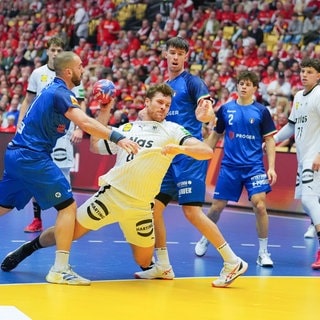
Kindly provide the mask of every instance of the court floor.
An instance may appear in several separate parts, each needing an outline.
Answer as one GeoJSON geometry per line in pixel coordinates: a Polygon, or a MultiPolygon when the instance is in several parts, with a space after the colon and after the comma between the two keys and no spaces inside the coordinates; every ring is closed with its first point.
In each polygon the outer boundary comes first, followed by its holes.
{"type": "MultiPolygon", "coordinates": [[[[137,280],[133,278],[134,272],[139,270],[132,258],[130,249],[116,224],[88,234],[73,244],[70,262],[76,272],[94,281],[90,287],[75,287],[49,284],[45,283],[45,277],[54,259],[54,248],[41,249],[27,259],[11,272],[0,272],[0,320],[92,319],[96,320],[109,319],[115,320],[134,319],[204,319],[297,319],[313,319],[320,299],[320,271],[313,271],[310,267],[317,249],[317,241],[313,239],[304,239],[303,235],[309,224],[309,220],[303,216],[297,216],[270,214],[270,227],[269,248],[274,264],[274,268],[260,268],[255,263],[258,249],[254,215],[250,211],[231,208],[226,209],[219,223],[220,228],[236,253],[249,263],[248,271],[228,288],[223,289],[210,287],[212,280],[217,277],[222,266],[222,259],[213,247],[209,247],[207,254],[201,258],[194,256],[194,245],[200,237],[200,233],[186,221],[179,206],[170,204],[165,212],[168,246],[171,260],[176,276],[176,280],[137,280]]],[[[34,238],[34,234],[23,233],[24,226],[29,223],[32,216],[31,205],[23,211],[17,211],[0,218],[0,238],[1,242],[0,259],[24,242],[34,238]]],[[[55,219],[55,211],[48,210],[43,213],[44,227],[52,226],[55,219]]],[[[85,193],[75,193],[79,204],[85,201],[89,195],[85,193]]]]}

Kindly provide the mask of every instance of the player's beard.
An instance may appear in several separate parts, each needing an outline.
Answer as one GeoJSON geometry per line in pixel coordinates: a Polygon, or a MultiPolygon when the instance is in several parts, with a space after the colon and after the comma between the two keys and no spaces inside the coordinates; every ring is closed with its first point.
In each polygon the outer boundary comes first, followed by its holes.
{"type": "Polygon", "coordinates": [[[71,79],[72,83],[76,86],[79,86],[81,82],[81,78],[77,77],[74,75],[73,75],[71,79]]]}

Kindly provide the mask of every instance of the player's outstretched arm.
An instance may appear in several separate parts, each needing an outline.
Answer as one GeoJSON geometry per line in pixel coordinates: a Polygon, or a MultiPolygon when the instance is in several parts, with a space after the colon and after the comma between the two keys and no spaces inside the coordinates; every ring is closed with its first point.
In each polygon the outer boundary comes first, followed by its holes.
{"type": "Polygon", "coordinates": [[[186,140],[185,141],[183,145],[169,144],[163,147],[162,152],[164,154],[172,154],[170,155],[184,154],[198,160],[207,160],[212,158],[213,154],[213,150],[205,143],[195,138],[190,138],[186,140]]]}

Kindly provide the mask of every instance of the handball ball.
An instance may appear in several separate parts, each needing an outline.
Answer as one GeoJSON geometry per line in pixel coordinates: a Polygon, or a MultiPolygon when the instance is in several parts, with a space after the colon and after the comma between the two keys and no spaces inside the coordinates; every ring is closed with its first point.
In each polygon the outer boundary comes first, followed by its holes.
{"type": "Polygon", "coordinates": [[[111,80],[105,79],[101,79],[94,83],[92,92],[93,96],[93,99],[103,104],[108,104],[115,95],[115,91],[116,91],[115,85],[111,80]]]}

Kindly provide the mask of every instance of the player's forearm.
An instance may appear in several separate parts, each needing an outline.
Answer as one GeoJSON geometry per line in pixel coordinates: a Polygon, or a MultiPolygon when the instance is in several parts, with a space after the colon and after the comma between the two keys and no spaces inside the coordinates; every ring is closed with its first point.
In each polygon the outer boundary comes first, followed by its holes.
{"type": "Polygon", "coordinates": [[[183,154],[184,154],[198,160],[207,160],[211,159],[213,155],[213,151],[209,146],[204,143],[201,143],[201,145],[187,146],[182,146],[183,154]]]}
{"type": "Polygon", "coordinates": [[[267,156],[268,164],[269,169],[275,169],[275,160],[276,156],[275,147],[275,142],[273,138],[271,138],[266,141],[266,152],[267,156]]]}
{"type": "Polygon", "coordinates": [[[208,137],[204,142],[213,149],[214,149],[217,143],[222,135],[217,133],[218,132],[212,131],[208,137]]]}

